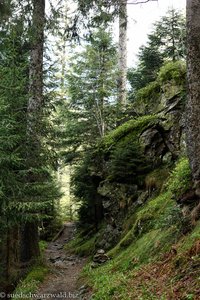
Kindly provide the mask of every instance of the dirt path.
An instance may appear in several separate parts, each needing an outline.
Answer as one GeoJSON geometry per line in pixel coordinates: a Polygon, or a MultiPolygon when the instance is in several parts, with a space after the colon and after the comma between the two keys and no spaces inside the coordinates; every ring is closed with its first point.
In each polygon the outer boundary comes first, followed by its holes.
{"type": "Polygon", "coordinates": [[[70,255],[67,251],[63,249],[64,245],[73,238],[75,231],[75,223],[66,223],[62,232],[55,242],[51,242],[45,252],[45,256],[47,263],[51,270],[50,274],[48,275],[46,279],[37,291],[38,299],[53,299],[57,300],[74,299],[87,299],[79,295],[80,291],[77,285],[77,281],[81,271],[83,267],[86,262],[86,258],[81,258],[75,255],[70,255]]]}

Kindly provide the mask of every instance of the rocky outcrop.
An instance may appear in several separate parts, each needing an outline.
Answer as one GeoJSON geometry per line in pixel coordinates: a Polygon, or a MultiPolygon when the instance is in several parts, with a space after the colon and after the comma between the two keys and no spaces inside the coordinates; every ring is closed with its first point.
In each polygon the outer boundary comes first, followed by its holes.
{"type": "MultiPolygon", "coordinates": [[[[173,164],[179,156],[184,147],[183,137],[184,123],[184,112],[185,94],[184,69],[181,62],[177,67],[177,74],[174,75],[174,66],[164,68],[161,75],[166,75],[158,77],[155,84],[151,84],[145,88],[140,92],[140,96],[134,103],[134,108],[139,116],[133,118],[119,126],[114,130],[109,133],[98,143],[91,156],[90,162],[86,164],[88,178],[98,177],[97,185],[91,184],[85,188],[90,192],[91,185],[94,187],[93,197],[88,207],[91,212],[91,207],[96,203],[102,203],[102,215],[105,221],[104,228],[97,239],[96,246],[106,250],[111,248],[119,241],[122,230],[123,222],[129,212],[133,213],[138,207],[143,205],[146,201],[155,194],[161,191],[163,183],[166,179],[173,164]],[[180,78],[176,76],[180,73],[180,78]],[[137,105],[139,105],[139,111],[137,105]]],[[[88,193],[86,193],[86,204],[88,201],[88,193]]]]}
{"type": "Polygon", "coordinates": [[[123,222],[124,217],[132,203],[136,202],[138,198],[138,186],[134,184],[133,185],[113,183],[106,181],[101,183],[98,189],[98,193],[102,196],[102,200],[104,211],[104,218],[107,224],[101,237],[98,241],[97,246],[107,250],[109,249],[119,241],[121,234],[121,226],[123,222]]]}
{"type": "Polygon", "coordinates": [[[144,153],[156,164],[160,163],[163,157],[169,150],[167,146],[165,132],[162,126],[158,124],[144,130],[140,136],[140,143],[143,145],[144,149],[144,153]]]}
{"type": "Polygon", "coordinates": [[[179,156],[181,148],[181,138],[183,130],[184,125],[183,110],[184,104],[183,97],[180,92],[170,98],[165,99],[165,104],[163,109],[158,112],[158,114],[160,117],[160,121],[152,126],[146,129],[141,133],[140,137],[140,141],[144,148],[145,154],[149,156],[150,159],[157,163],[161,162],[165,158],[175,160],[179,156]]]}
{"type": "MultiPolygon", "coordinates": [[[[127,148],[126,141],[127,138],[128,148],[133,142],[138,141],[137,151],[131,154],[136,158],[138,154],[138,163],[136,162],[136,168],[133,163],[132,179],[132,183],[126,184],[127,179],[125,176],[125,182],[115,182],[119,179],[116,176],[110,180],[108,175],[106,180],[100,182],[98,189],[98,193],[101,195],[104,212],[104,218],[107,224],[102,235],[100,240],[98,242],[97,246],[105,249],[109,249],[118,242],[121,234],[121,228],[124,218],[128,211],[134,210],[148,200],[152,192],[157,189],[159,185],[155,183],[150,186],[149,181],[152,177],[148,180],[148,184],[146,184],[145,179],[149,171],[158,168],[164,164],[174,162],[179,155],[181,150],[181,138],[183,130],[183,112],[184,102],[183,97],[179,90],[176,93],[167,98],[163,95],[162,109],[157,113],[158,117],[151,120],[149,116],[149,123],[147,122],[140,130],[136,125],[137,131],[133,126],[132,133],[133,137],[131,140],[131,132],[126,129],[127,131],[120,135],[118,131],[118,139],[115,148],[121,147],[121,153],[123,153],[123,149],[121,145],[123,145],[125,152],[127,148]],[[141,170],[137,167],[137,163],[141,166],[142,155],[143,155],[147,165],[149,164],[150,168],[142,168],[141,170]],[[134,180],[140,177],[140,180],[134,180]]],[[[109,170],[110,160],[108,159],[106,163],[107,171],[106,171],[109,175],[109,170]]],[[[119,165],[117,169],[115,166],[115,170],[117,170],[121,167],[119,165]]],[[[123,162],[128,164],[128,159],[123,162]]],[[[127,170],[123,164],[123,170],[127,170]]],[[[139,117],[137,123],[141,122],[139,117]]],[[[113,159],[113,154],[110,158],[113,159]]],[[[119,163],[120,165],[120,159],[118,159],[119,163]]]]}
{"type": "Polygon", "coordinates": [[[93,257],[93,263],[91,265],[92,268],[95,268],[101,265],[102,264],[103,264],[109,260],[109,258],[106,254],[104,249],[99,249],[93,257]]]}

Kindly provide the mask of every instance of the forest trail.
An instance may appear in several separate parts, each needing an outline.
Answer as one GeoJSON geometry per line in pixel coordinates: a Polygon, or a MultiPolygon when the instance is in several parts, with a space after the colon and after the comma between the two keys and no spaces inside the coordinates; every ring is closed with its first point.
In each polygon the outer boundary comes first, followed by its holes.
{"type": "Polygon", "coordinates": [[[45,252],[45,259],[47,264],[50,269],[50,273],[42,284],[39,288],[37,292],[37,299],[53,299],[58,300],[73,299],[85,299],[80,297],[80,290],[78,289],[77,282],[81,271],[83,267],[86,262],[86,258],[81,258],[76,255],[73,255],[64,250],[64,245],[72,239],[74,235],[76,230],[76,226],[74,222],[69,222],[64,225],[64,229],[55,241],[50,242],[45,252]]]}

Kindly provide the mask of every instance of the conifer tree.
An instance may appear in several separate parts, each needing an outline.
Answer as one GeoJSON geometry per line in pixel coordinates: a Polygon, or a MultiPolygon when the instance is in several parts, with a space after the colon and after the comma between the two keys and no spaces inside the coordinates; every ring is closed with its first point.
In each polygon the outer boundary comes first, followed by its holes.
{"type": "Polygon", "coordinates": [[[126,103],[127,93],[126,89],[127,77],[127,26],[128,20],[127,9],[128,5],[142,3],[144,3],[155,0],[140,0],[142,1],[134,0],[120,0],[98,1],[88,1],[78,0],[78,10],[82,13],[84,17],[87,17],[89,23],[88,27],[93,27],[103,23],[106,24],[113,22],[115,17],[118,16],[119,24],[119,30],[118,53],[118,72],[119,70],[118,77],[118,107],[120,111],[126,103]],[[93,10],[92,15],[90,14],[90,10],[93,10]]]}
{"type": "Polygon", "coordinates": [[[39,256],[38,239],[38,230],[37,223],[44,218],[54,217],[54,202],[60,195],[53,176],[53,170],[56,161],[52,150],[52,145],[47,141],[52,139],[52,131],[49,126],[50,104],[48,103],[49,99],[43,92],[43,45],[41,45],[44,26],[39,33],[37,12],[44,14],[44,10],[41,10],[41,2],[35,1],[35,7],[34,18],[30,19],[32,15],[30,8],[26,6],[27,2],[22,2],[20,7],[12,7],[13,13],[9,20],[1,23],[0,66],[0,76],[1,80],[0,89],[0,110],[1,114],[0,129],[0,138],[1,142],[0,157],[1,170],[0,175],[0,208],[1,214],[0,229],[2,233],[0,244],[0,251],[2,266],[1,271],[6,274],[6,280],[9,281],[10,275],[10,266],[13,264],[19,264],[20,259],[24,262],[28,262],[34,257],[39,256]],[[27,26],[31,23],[33,27],[35,22],[36,29],[27,26]],[[28,8],[28,14],[24,13],[28,8]],[[36,34],[34,39],[33,32],[36,34]]]}
{"type": "MultiPolygon", "coordinates": [[[[32,177],[37,176],[30,170],[37,167],[38,160],[40,155],[40,144],[41,144],[38,127],[40,122],[41,114],[41,109],[42,111],[44,101],[43,96],[43,74],[44,36],[45,14],[45,0],[33,0],[32,24],[31,31],[31,38],[30,36],[31,44],[30,60],[29,71],[29,98],[27,106],[27,167],[29,170],[28,181],[33,182],[37,180],[32,177]]],[[[24,225],[22,231],[22,260],[29,261],[31,258],[39,256],[39,247],[38,226],[37,222],[33,221],[27,221],[24,225]]]]}
{"type": "Polygon", "coordinates": [[[155,23],[152,33],[148,35],[148,40],[147,45],[140,46],[138,57],[138,66],[135,68],[129,69],[128,74],[128,78],[134,90],[136,91],[151,82],[155,80],[158,71],[162,65],[166,61],[176,61],[181,59],[185,59],[186,55],[185,45],[186,35],[185,18],[181,12],[173,9],[170,9],[165,16],[162,17],[161,20],[155,23]]]}
{"type": "Polygon", "coordinates": [[[67,113],[65,110],[65,116],[67,116],[66,127],[63,131],[63,135],[65,135],[65,139],[63,139],[65,146],[73,146],[73,149],[78,149],[81,144],[83,148],[93,145],[97,139],[105,135],[108,130],[114,126],[114,119],[110,120],[110,115],[115,113],[117,75],[116,68],[117,57],[116,48],[112,43],[111,34],[103,28],[95,32],[92,37],[85,46],[85,49],[81,52],[77,52],[77,54],[70,58],[69,69],[67,77],[68,95],[69,102],[67,103],[68,108],[67,113]]]}

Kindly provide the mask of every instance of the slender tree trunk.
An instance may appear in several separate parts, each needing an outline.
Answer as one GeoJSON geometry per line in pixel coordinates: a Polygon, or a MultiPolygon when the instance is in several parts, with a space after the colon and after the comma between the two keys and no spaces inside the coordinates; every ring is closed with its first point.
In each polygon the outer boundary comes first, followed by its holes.
{"type": "MultiPolygon", "coordinates": [[[[43,58],[44,36],[45,14],[45,0],[33,0],[33,9],[31,33],[31,50],[30,55],[29,78],[29,99],[27,109],[27,166],[28,170],[39,167],[40,142],[40,138],[39,133],[41,129],[40,126],[40,119],[43,106],[43,58]]],[[[30,262],[33,258],[38,257],[40,253],[39,248],[38,226],[37,221],[29,221],[21,228],[21,262],[30,262]]],[[[30,173],[31,176],[30,181],[37,180],[37,176],[35,173],[34,176],[30,173]]],[[[29,183],[29,178],[27,178],[27,179],[29,183]]]]}
{"type": "Polygon", "coordinates": [[[118,89],[118,102],[120,106],[124,106],[126,103],[126,99],[127,95],[126,90],[127,67],[127,0],[120,0],[119,13],[119,63],[118,61],[119,66],[119,70],[118,89]]]}
{"type": "Polygon", "coordinates": [[[193,177],[196,182],[200,181],[200,16],[200,0],[187,0],[187,6],[186,10],[187,20],[187,69],[188,91],[188,96],[186,110],[186,126],[187,148],[189,159],[193,177]]]}
{"type": "MultiPolygon", "coordinates": [[[[62,93],[66,93],[65,85],[66,75],[66,62],[67,46],[67,42],[66,37],[64,33],[63,32],[61,38],[59,42],[59,46],[61,46],[60,60],[61,66],[61,91],[62,93]]],[[[62,22],[65,29],[64,30],[68,27],[68,11],[69,9],[68,4],[69,3],[65,2],[63,10],[63,15],[64,13],[63,19],[60,21],[62,22]]],[[[60,51],[59,48],[58,51],[60,51]]]]}
{"type": "Polygon", "coordinates": [[[175,19],[174,10],[172,10],[172,24],[171,22],[172,29],[171,27],[172,31],[172,50],[173,48],[172,52],[173,50],[172,58],[175,63],[176,59],[176,53],[175,38],[175,23],[174,25],[175,19]]]}
{"type": "MultiPolygon", "coordinates": [[[[100,115],[101,131],[101,137],[104,137],[105,133],[105,116],[104,112],[105,106],[104,108],[105,104],[105,100],[104,95],[102,95],[100,101],[100,115]]],[[[104,78],[103,74],[106,62],[105,61],[105,57],[104,48],[100,51],[102,51],[101,56],[101,65],[102,65],[100,73],[100,77],[104,78]]],[[[104,91],[105,87],[104,80],[102,82],[102,91],[104,91]]]]}

